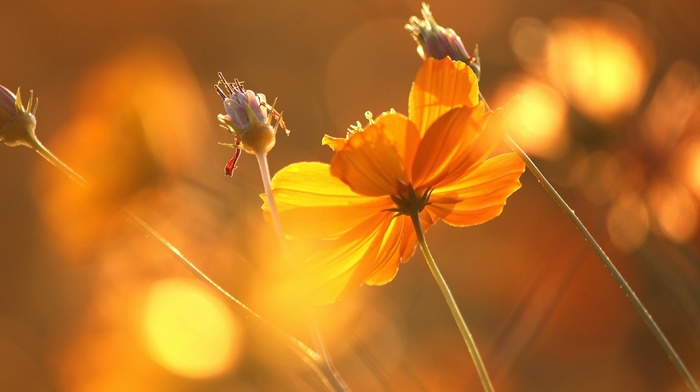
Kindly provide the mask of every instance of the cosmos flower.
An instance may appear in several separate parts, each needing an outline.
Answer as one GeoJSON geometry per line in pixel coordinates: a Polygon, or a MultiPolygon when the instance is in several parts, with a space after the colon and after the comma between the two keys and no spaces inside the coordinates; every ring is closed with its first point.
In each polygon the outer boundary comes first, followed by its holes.
{"type": "MultiPolygon", "coordinates": [[[[488,112],[479,100],[476,74],[463,62],[427,59],[418,73],[411,89],[407,116],[392,111],[379,116],[363,128],[351,128],[345,138],[324,137],[324,143],[336,151],[331,163],[303,162],[286,166],[273,177],[272,187],[283,229],[288,238],[325,239],[322,248],[301,264],[301,285],[309,290],[309,300],[319,303],[333,302],[362,285],[383,285],[394,278],[401,263],[408,261],[415,251],[417,239],[410,215],[418,213],[423,232],[441,220],[453,226],[469,226],[483,223],[500,215],[508,197],[520,187],[519,178],[526,165],[512,152],[488,158],[505,134],[503,123],[509,109],[488,112]]],[[[269,204],[262,205],[266,218],[270,220],[269,204]]]]}

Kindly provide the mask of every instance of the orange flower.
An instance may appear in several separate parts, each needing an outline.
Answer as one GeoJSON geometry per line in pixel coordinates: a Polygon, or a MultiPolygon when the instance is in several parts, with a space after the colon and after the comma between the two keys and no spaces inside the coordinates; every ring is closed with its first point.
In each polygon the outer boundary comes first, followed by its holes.
{"type": "MultiPolygon", "coordinates": [[[[273,177],[272,187],[284,233],[290,238],[311,238],[328,240],[321,249],[303,263],[302,273],[303,287],[308,288],[311,301],[322,303],[333,302],[362,284],[381,285],[393,280],[400,265],[413,255],[418,240],[409,214],[418,213],[424,231],[441,219],[452,226],[470,226],[485,222],[499,215],[509,196],[520,187],[519,178],[526,166],[513,152],[487,158],[504,136],[503,123],[507,110],[485,111],[484,105],[479,102],[476,76],[466,64],[449,60],[427,59],[416,76],[409,98],[409,117],[393,112],[382,114],[363,129],[351,130],[345,139],[325,137],[323,141],[336,151],[330,165],[316,162],[302,162],[286,166],[273,177]]],[[[263,204],[266,219],[270,220],[269,205],[263,204]]]]}

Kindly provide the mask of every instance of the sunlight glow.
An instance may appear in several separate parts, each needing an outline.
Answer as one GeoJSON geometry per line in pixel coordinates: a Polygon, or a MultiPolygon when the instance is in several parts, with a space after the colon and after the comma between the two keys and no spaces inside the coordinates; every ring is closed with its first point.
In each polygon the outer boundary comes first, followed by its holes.
{"type": "Polygon", "coordinates": [[[190,378],[207,378],[216,376],[232,368],[239,354],[241,342],[241,329],[229,308],[209,291],[192,281],[183,279],[172,279],[156,283],[151,289],[146,298],[142,322],[144,342],[148,352],[155,361],[173,373],[190,378]]]}
{"type": "Polygon", "coordinates": [[[523,80],[508,83],[502,86],[497,96],[497,101],[519,94],[526,98],[515,108],[507,130],[526,152],[542,157],[553,159],[558,157],[566,150],[569,140],[568,135],[565,131],[565,122],[567,114],[567,108],[566,104],[559,94],[550,87],[535,80],[523,80]]]}
{"type": "Polygon", "coordinates": [[[651,205],[655,216],[660,228],[667,237],[678,242],[684,242],[691,238],[697,228],[698,210],[691,194],[683,187],[678,186],[674,187],[659,185],[651,189],[651,205]]]}
{"type": "Polygon", "coordinates": [[[592,119],[601,122],[607,122],[634,109],[645,91],[649,72],[644,47],[641,39],[635,39],[636,31],[628,30],[599,21],[590,21],[558,20],[553,24],[546,49],[546,58],[548,74],[558,88],[570,101],[576,107],[592,119]]]}
{"type": "Polygon", "coordinates": [[[685,180],[688,186],[695,194],[696,198],[700,199],[700,142],[696,142],[690,146],[686,155],[684,171],[685,171],[685,180]]]}
{"type": "Polygon", "coordinates": [[[644,243],[647,237],[649,228],[649,213],[643,201],[635,195],[630,194],[619,199],[613,204],[608,214],[607,221],[608,232],[613,243],[621,250],[627,252],[632,252],[644,243]]]}

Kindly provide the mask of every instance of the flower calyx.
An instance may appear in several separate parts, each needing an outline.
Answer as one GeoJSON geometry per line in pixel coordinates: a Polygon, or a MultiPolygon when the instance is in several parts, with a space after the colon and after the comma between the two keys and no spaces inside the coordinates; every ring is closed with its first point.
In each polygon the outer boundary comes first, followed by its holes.
{"type": "Polygon", "coordinates": [[[408,184],[406,191],[399,194],[390,196],[396,205],[396,207],[389,210],[397,213],[397,215],[406,215],[411,216],[420,213],[426,206],[430,204],[429,200],[432,193],[432,189],[426,189],[419,197],[418,194],[411,184],[408,184]]]}
{"type": "Polygon", "coordinates": [[[22,145],[32,147],[37,144],[35,132],[36,126],[36,114],[38,106],[38,98],[33,98],[33,92],[30,90],[30,97],[26,108],[23,106],[19,88],[16,95],[6,88],[0,85],[0,141],[9,146],[15,146],[22,145]]]}

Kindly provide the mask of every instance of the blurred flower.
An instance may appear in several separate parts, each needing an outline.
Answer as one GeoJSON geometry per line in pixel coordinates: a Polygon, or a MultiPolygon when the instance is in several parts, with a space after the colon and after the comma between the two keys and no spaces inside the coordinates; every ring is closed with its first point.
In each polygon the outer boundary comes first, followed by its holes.
{"type": "Polygon", "coordinates": [[[252,154],[265,154],[273,148],[276,140],[275,135],[279,125],[289,134],[282,118],[282,114],[277,112],[274,108],[274,103],[270,106],[266,101],[265,95],[255,93],[251,90],[246,90],[238,79],[234,79],[233,83],[228,83],[221,73],[219,73],[219,81],[215,88],[223,101],[227,115],[217,115],[223,127],[234,135],[234,143],[230,146],[236,149],[234,156],[228,163],[225,170],[226,175],[230,176],[236,168],[235,164],[240,156],[240,149],[252,154]],[[277,122],[272,126],[273,119],[277,122]]]}
{"type": "Polygon", "coordinates": [[[453,29],[446,29],[437,24],[431,13],[427,4],[422,3],[422,20],[414,16],[409,19],[409,23],[405,26],[418,45],[417,50],[422,59],[431,58],[442,59],[446,57],[466,63],[473,70],[477,77],[480,77],[480,63],[478,53],[478,46],[474,52],[475,56],[470,56],[465,49],[460,37],[455,33],[453,29]]]}
{"type": "MultiPolygon", "coordinates": [[[[363,128],[352,127],[345,138],[324,137],[323,142],[336,151],[331,165],[315,162],[303,162],[284,167],[271,181],[284,231],[289,237],[332,240],[304,263],[301,275],[303,286],[310,291],[312,301],[323,303],[334,301],[363,284],[382,285],[394,279],[400,265],[414,254],[416,237],[409,214],[419,212],[423,230],[427,230],[441,219],[452,226],[468,226],[483,223],[499,215],[509,196],[520,187],[519,179],[525,165],[513,152],[486,159],[505,135],[503,124],[509,110],[486,111],[483,103],[479,103],[476,74],[462,62],[428,58],[418,73],[410,92],[408,117],[391,111],[383,114],[363,128]]],[[[269,220],[269,206],[264,203],[263,208],[269,220]]]]}
{"type": "Polygon", "coordinates": [[[23,145],[33,147],[36,143],[35,129],[36,127],[36,119],[35,117],[38,106],[38,99],[34,99],[30,91],[30,98],[26,108],[23,106],[19,88],[16,96],[8,89],[0,85],[0,140],[9,146],[14,146],[23,145]]]}

